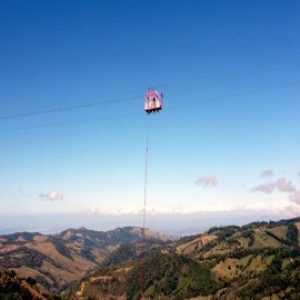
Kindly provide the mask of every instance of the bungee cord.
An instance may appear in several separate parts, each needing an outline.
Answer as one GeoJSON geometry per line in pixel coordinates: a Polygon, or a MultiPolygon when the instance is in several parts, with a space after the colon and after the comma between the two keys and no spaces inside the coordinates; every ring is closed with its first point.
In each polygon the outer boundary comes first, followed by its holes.
{"type": "Polygon", "coordinates": [[[145,254],[146,248],[145,250],[146,244],[145,246],[146,240],[146,232],[145,234],[146,226],[146,222],[147,202],[148,180],[148,174],[149,152],[149,119],[147,116],[146,125],[146,135],[145,156],[145,163],[144,168],[145,166],[144,175],[144,189],[143,200],[142,221],[142,228],[141,233],[142,237],[141,242],[141,251],[139,257],[139,272],[138,277],[139,275],[140,295],[140,299],[144,299],[145,283],[145,254]]]}

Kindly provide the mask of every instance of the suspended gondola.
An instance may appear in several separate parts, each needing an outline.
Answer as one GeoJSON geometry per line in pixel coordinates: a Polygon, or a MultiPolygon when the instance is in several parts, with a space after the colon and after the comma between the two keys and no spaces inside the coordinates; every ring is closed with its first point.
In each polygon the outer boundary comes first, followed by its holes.
{"type": "Polygon", "coordinates": [[[163,94],[155,90],[151,89],[149,89],[145,94],[144,99],[145,97],[144,108],[144,109],[147,114],[158,112],[162,110],[163,106],[163,94]]]}

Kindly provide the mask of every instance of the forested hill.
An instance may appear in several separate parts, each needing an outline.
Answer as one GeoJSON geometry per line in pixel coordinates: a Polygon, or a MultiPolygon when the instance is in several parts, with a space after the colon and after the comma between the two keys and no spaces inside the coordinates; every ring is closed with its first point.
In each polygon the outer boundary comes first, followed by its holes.
{"type": "MultiPolygon", "coordinates": [[[[145,254],[145,299],[179,300],[184,299],[225,299],[299,299],[300,291],[300,218],[275,222],[255,222],[241,227],[235,226],[215,227],[202,234],[185,237],[175,241],[168,240],[166,235],[147,230],[147,239],[144,244],[145,254]]],[[[139,275],[141,271],[138,260],[141,249],[141,228],[127,227],[103,233],[85,229],[69,229],[59,234],[46,236],[38,233],[18,233],[0,237],[0,266],[1,278],[0,283],[1,299],[13,299],[15,294],[20,299],[76,299],[80,300],[97,299],[138,299],[140,294],[139,275]]]]}
{"type": "Polygon", "coordinates": [[[23,278],[19,278],[14,271],[5,271],[0,273],[0,300],[12,300],[16,299],[33,300],[46,300],[46,298],[42,295],[37,286],[36,282],[33,278],[29,277],[25,279],[23,278]]]}
{"type": "MultiPolygon", "coordinates": [[[[145,299],[203,299],[271,299],[299,299],[300,291],[300,218],[275,222],[255,222],[241,227],[235,226],[215,227],[202,234],[183,238],[179,241],[148,249],[145,264],[145,299]]],[[[138,262],[138,248],[135,243],[120,248],[109,256],[98,270],[83,280],[73,291],[69,296],[73,299],[138,299],[140,291],[138,276],[140,270],[138,262]]]]}

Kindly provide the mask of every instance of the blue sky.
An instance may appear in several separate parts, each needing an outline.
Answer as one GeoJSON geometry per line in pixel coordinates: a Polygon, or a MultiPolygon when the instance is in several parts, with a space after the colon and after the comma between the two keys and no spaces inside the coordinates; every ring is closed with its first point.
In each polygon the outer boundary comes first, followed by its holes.
{"type": "Polygon", "coordinates": [[[32,214],[81,212],[113,214],[137,212],[142,207],[145,145],[145,135],[148,118],[143,111],[143,93],[151,85],[165,94],[165,111],[149,118],[150,146],[149,169],[149,209],[154,213],[251,210],[283,216],[300,214],[299,178],[300,94],[299,70],[300,30],[300,3],[295,1],[57,1],[0,1],[0,167],[1,176],[0,214],[32,214]],[[72,111],[43,114],[27,117],[3,119],[3,117],[43,110],[48,110],[117,99],[121,101],[72,111]],[[57,195],[53,201],[40,199],[40,195],[57,195]],[[272,170],[263,179],[260,174],[265,170],[272,170]]]}

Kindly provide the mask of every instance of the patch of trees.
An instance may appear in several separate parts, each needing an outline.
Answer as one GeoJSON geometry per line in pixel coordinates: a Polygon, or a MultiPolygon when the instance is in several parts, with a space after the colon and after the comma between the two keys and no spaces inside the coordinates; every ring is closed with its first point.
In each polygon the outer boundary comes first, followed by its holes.
{"type": "Polygon", "coordinates": [[[264,221],[255,221],[257,222],[253,222],[246,225],[244,225],[240,228],[243,230],[253,229],[256,228],[266,226],[268,223],[264,221]]]}
{"type": "Polygon", "coordinates": [[[229,258],[240,259],[241,259],[250,255],[255,256],[253,257],[260,255],[264,257],[266,256],[279,255],[286,258],[289,257],[295,257],[300,256],[300,249],[288,248],[281,248],[277,249],[271,248],[249,248],[245,249],[234,249],[233,251],[223,254],[219,254],[211,255],[208,260],[213,260],[216,264],[220,262],[224,261],[229,258]]]}
{"type": "Polygon", "coordinates": [[[57,251],[64,256],[70,259],[71,260],[73,260],[70,249],[68,249],[63,240],[58,238],[53,238],[52,241],[57,251]]]}
{"type": "Polygon", "coordinates": [[[271,228],[277,227],[280,226],[287,226],[292,223],[299,222],[300,222],[300,217],[296,218],[286,220],[282,220],[275,222],[276,221],[271,221],[268,223],[268,227],[271,228]]]}
{"type": "MultiPolygon", "coordinates": [[[[23,240],[32,242],[34,237],[34,236],[38,235],[42,235],[40,233],[22,232],[12,233],[14,234],[5,235],[4,237],[9,243],[13,242],[15,243],[18,238],[23,239],[23,240]]],[[[25,242],[21,242],[19,243],[23,243],[25,242]]]]}
{"type": "Polygon", "coordinates": [[[243,299],[260,299],[267,296],[271,296],[272,294],[281,293],[284,295],[284,299],[298,299],[293,297],[298,294],[299,296],[300,288],[300,276],[299,271],[296,276],[291,276],[290,272],[282,269],[282,254],[276,255],[271,264],[268,268],[257,277],[255,281],[249,281],[244,287],[240,289],[239,296],[243,299]]]}
{"type": "Polygon", "coordinates": [[[255,238],[254,235],[253,231],[250,229],[246,229],[241,232],[241,236],[247,239],[249,239],[249,243],[248,246],[251,247],[253,246],[255,238]]]}
{"type": "Polygon", "coordinates": [[[83,248],[85,249],[81,249],[80,254],[82,256],[88,260],[95,262],[96,262],[96,257],[91,251],[93,250],[89,248],[83,248]]]}
{"type": "Polygon", "coordinates": [[[209,234],[213,233],[217,235],[218,236],[218,240],[221,241],[228,237],[229,237],[237,231],[240,227],[239,226],[229,225],[231,226],[217,227],[212,227],[208,232],[209,234]]]}
{"type": "Polygon", "coordinates": [[[137,252],[134,246],[135,245],[129,244],[124,244],[126,245],[122,245],[104,260],[104,262],[100,265],[103,267],[110,267],[115,266],[129,260],[132,260],[137,258],[137,252]]]}
{"type": "Polygon", "coordinates": [[[22,283],[24,281],[30,286],[38,292],[38,290],[35,285],[36,285],[36,281],[30,277],[24,280],[20,278],[17,277],[15,272],[13,271],[3,271],[5,272],[0,272],[0,300],[15,300],[13,299],[19,300],[17,299],[24,300],[29,300],[36,299],[32,294],[30,290],[25,287],[22,283]]]}
{"type": "Polygon", "coordinates": [[[43,276],[37,276],[37,279],[36,277],[37,282],[44,286],[46,288],[48,287],[49,290],[54,289],[59,289],[59,277],[52,273],[46,270],[40,269],[39,271],[43,276]],[[47,284],[45,285],[43,284],[47,277],[49,279],[52,281],[51,285],[47,284]],[[44,278],[42,277],[44,276],[44,278]]]}
{"type": "Polygon", "coordinates": [[[18,268],[22,266],[25,266],[33,268],[40,267],[42,264],[44,258],[43,255],[38,252],[34,250],[24,247],[18,249],[14,251],[8,252],[2,255],[0,261],[0,265],[4,267],[5,268],[18,268]]]}
{"type": "MultiPolygon", "coordinates": [[[[145,284],[146,296],[152,299],[159,299],[157,298],[167,296],[167,299],[187,299],[201,295],[208,295],[215,291],[217,287],[217,283],[212,279],[209,267],[184,256],[178,255],[174,253],[162,253],[158,250],[154,250],[149,256],[145,258],[145,284]]],[[[140,290],[139,281],[139,270],[137,265],[129,278],[127,291],[128,299],[138,299],[140,290]]]]}
{"type": "Polygon", "coordinates": [[[292,244],[297,246],[298,244],[298,235],[299,233],[297,228],[295,224],[294,223],[290,223],[288,224],[288,228],[287,237],[288,239],[292,244]]]}

